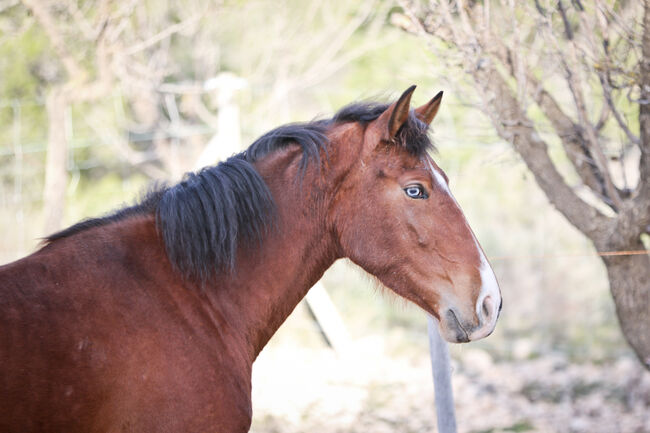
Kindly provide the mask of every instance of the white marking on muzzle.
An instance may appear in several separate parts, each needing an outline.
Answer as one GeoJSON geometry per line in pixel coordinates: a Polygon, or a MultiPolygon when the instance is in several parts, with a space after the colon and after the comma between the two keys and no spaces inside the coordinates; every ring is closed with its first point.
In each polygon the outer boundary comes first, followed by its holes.
{"type": "MultiPolygon", "coordinates": [[[[483,303],[488,296],[491,297],[491,311],[489,311],[490,316],[488,321],[484,323],[480,323],[480,327],[469,335],[470,340],[479,339],[489,334],[494,328],[498,315],[498,310],[501,303],[501,298],[500,291],[496,277],[478,241],[472,231],[473,238],[480,257],[480,265],[479,270],[481,281],[481,290],[477,299],[476,308],[477,317],[481,317],[482,313],[483,303]]],[[[456,205],[460,208],[460,206],[451,192],[441,173],[435,169],[429,157],[427,162],[432,173],[436,181],[439,185],[454,201],[456,205]]]]}
{"type": "MultiPolygon", "coordinates": [[[[501,299],[499,287],[494,273],[481,250],[481,257],[480,274],[482,285],[477,302],[476,309],[478,316],[480,314],[484,299],[490,296],[494,304],[495,310],[499,306],[501,299]]],[[[494,314],[494,319],[496,319],[496,314],[494,314]]]]}
{"type": "Polygon", "coordinates": [[[481,318],[480,327],[469,335],[470,340],[474,340],[482,338],[488,335],[494,329],[499,313],[499,308],[501,304],[501,298],[499,286],[494,273],[478,243],[476,242],[477,248],[480,250],[481,264],[479,269],[482,287],[477,299],[476,308],[477,317],[481,318]],[[489,305],[488,317],[485,318],[482,311],[484,302],[490,296],[489,305]]]}

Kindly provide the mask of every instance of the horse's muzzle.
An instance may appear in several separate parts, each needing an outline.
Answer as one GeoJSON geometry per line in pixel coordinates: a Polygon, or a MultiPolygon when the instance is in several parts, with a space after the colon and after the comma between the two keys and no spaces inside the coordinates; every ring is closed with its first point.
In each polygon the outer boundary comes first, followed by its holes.
{"type": "Polygon", "coordinates": [[[440,323],[441,333],[448,342],[460,343],[472,341],[487,337],[493,332],[502,307],[502,302],[500,297],[498,300],[499,304],[497,306],[492,297],[488,296],[482,300],[481,307],[477,309],[477,317],[473,317],[471,321],[463,318],[463,315],[453,308],[448,308],[443,315],[440,323]]]}

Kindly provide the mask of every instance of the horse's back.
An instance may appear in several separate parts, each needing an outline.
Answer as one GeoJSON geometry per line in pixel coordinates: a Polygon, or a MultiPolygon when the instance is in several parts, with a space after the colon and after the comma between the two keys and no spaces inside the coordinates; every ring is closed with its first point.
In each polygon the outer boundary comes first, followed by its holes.
{"type": "Polygon", "coordinates": [[[74,360],[74,342],[77,330],[66,324],[74,310],[70,298],[65,294],[69,283],[57,277],[59,271],[49,255],[41,251],[13,263],[0,267],[0,363],[2,367],[0,374],[0,388],[4,390],[0,398],[0,431],[44,431],[69,427],[56,419],[62,403],[81,391],[68,367],[73,364],[76,370],[82,366],[81,360],[74,360]]]}
{"type": "Polygon", "coordinates": [[[118,321],[111,318],[119,308],[110,298],[115,296],[110,279],[103,284],[101,280],[111,269],[119,273],[113,263],[105,263],[104,269],[91,266],[86,258],[77,256],[64,245],[50,245],[32,255],[0,268],[0,388],[4,390],[0,398],[0,431],[88,431],[97,421],[97,416],[111,398],[111,394],[123,373],[115,370],[123,365],[130,346],[125,338],[115,338],[119,330],[118,321]],[[116,344],[123,344],[124,353],[115,350],[116,344]]]}
{"type": "MultiPolygon", "coordinates": [[[[220,346],[187,324],[188,319],[176,310],[175,299],[165,299],[154,286],[162,284],[149,275],[160,252],[150,251],[151,258],[138,259],[137,252],[120,244],[84,243],[84,251],[73,251],[63,239],[17,262],[0,267],[0,390],[0,432],[57,431],[204,431],[219,427],[225,405],[231,397],[227,395],[237,383],[225,387],[230,375],[219,370],[220,358],[214,355],[220,346]]],[[[232,398],[236,404],[232,409],[242,412],[242,428],[231,425],[221,427],[229,431],[245,431],[250,408],[232,398]]],[[[250,385],[244,383],[244,394],[250,385]]]]}

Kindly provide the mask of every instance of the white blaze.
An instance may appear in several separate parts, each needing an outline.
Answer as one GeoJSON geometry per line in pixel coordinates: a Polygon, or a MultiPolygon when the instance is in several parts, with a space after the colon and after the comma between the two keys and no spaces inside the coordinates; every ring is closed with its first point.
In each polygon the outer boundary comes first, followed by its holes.
{"type": "MultiPolygon", "coordinates": [[[[437,183],[453,198],[453,196],[450,191],[448,185],[440,172],[434,168],[430,161],[428,161],[431,170],[437,183]]],[[[454,200],[455,202],[455,197],[454,200]]]]}
{"type": "Polygon", "coordinates": [[[480,251],[481,262],[480,269],[480,274],[482,286],[477,300],[476,309],[477,316],[482,318],[483,322],[478,330],[471,334],[469,339],[478,339],[483,337],[490,333],[494,328],[498,316],[498,312],[501,302],[500,290],[494,273],[485,256],[477,242],[476,243],[480,251]],[[489,311],[487,318],[483,317],[482,309],[484,300],[488,297],[491,297],[491,311],[489,311]]]}
{"type": "MultiPolygon", "coordinates": [[[[485,255],[476,238],[472,232],[476,247],[481,261],[479,270],[481,281],[481,289],[477,299],[476,310],[477,317],[483,317],[482,309],[484,300],[489,296],[491,299],[491,309],[488,320],[480,324],[480,327],[469,336],[471,340],[482,338],[491,332],[495,325],[498,314],[498,309],[501,303],[501,298],[500,291],[496,277],[485,255]]],[[[436,182],[454,201],[459,208],[458,204],[439,170],[435,169],[429,158],[427,158],[427,162],[436,182]]]]}

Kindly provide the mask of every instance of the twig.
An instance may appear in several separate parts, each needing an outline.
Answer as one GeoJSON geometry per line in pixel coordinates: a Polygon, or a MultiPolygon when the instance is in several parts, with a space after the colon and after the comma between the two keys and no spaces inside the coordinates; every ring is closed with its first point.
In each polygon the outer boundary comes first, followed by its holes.
{"type": "Polygon", "coordinates": [[[146,49],[171,36],[172,35],[181,31],[198,21],[202,15],[196,14],[187,19],[168,27],[164,30],[149,38],[132,46],[124,51],[123,55],[130,56],[146,49]]]}

